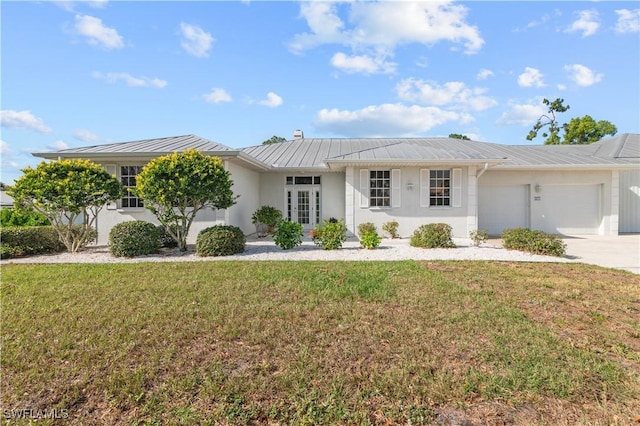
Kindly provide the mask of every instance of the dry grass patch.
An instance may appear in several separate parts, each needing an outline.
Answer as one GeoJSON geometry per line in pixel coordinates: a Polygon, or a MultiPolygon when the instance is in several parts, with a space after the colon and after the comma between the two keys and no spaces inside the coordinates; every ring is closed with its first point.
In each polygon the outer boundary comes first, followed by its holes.
{"type": "Polygon", "coordinates": [[[620,357],[611,357],[609,347],[637,344],[637,337],[617,338],[607,323],[616,320],[634,329],[632,313],[625,317],[624,310],[640,299],[637,276],[578,265],[521,265],[474,262],[334,262],[201,262],[193,263],[84,265],[8,265],[2,268],[2,405],[5,410],[68,410],[71,424],[442,424],[465,421],[469,424],[627,424],[640,402],[638,376],[631,351],[621,351],[620,357]],[[555,316],[533,314],[566,307],[551,296],[549,285],[561,292],[557,299],[575,301],[566,295],[579,290],[606,320],[581,320],[584,336],[607,336],[608,345],[598,350],[562,334],[555,316]],[[602,289],[592,294],[587,283],[602,289]]]}

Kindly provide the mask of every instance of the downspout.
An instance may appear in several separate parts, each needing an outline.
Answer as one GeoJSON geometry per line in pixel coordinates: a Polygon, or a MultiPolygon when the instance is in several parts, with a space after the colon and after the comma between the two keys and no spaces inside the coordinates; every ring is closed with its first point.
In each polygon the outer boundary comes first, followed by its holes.
{"type": "Polygon", "coordinates": [[[480,173],[476,175],[476,179],[479,179],[487,170],[489,166],[489,164],[487,163],[485,163],[483,168],[480,172],[480,173]]]}

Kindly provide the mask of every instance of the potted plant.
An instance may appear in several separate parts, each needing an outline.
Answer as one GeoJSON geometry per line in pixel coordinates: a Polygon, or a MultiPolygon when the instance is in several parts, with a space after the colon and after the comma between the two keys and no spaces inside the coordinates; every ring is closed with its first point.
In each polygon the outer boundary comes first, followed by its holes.
{"type": "Polygon", "coordinates": [[[278,222],[282,219],[282,215],[281,211],[271,206],[262,206],[252,214],[252,223],[256,225],[256,232],[258,237],[264,237],[269,233],[273,232],[278,222]]]}

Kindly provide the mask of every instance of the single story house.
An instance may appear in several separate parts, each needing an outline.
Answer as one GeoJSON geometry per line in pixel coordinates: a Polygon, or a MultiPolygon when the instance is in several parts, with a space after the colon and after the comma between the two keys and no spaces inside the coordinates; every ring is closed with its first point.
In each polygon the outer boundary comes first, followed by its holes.
{"type": "MultiPolygon", "coordinates": [[[[281,210],[286,217],[311,229],[325,218],[333,217],[345,220],[348,230],[353,234],[361,222],[373,222],[380,229],[383,223],[397,219],[401,236],[409,236],[421,224],[444,221],[452,226],[454,237],[465,238],[474,230],[485,229],[492,235],[499,235],[505,228],[522,227],[569,235],[591,234],[610,235],[629,232],[640,232],[640,134],[623,134],[588,145],[571,146],[527,145],[508,145],[447,138],[305,138],[301,131],[295,131],[292,141],[235,149],[192,135],[170,137],[76,148],[33,154],[46,159],[83,158],[100,163],[126,186],[135,186],[135,176],[147,162],[158,156],[191,148],[222,159],[234,182],[232,190],[239,197],[235,205],[223,211],[202,211],[194,222],[188,239],[193,242],[199,231],[214,224],[223,223],[238,226],[248,235],[256,231],[251,221],[251,214],[262,205],[271,205],[281,210]]],[[[110,228],[118,222],[138,219],[156,222],[140,199],[130,195],[104,208],[97,219],[98,244],[106,244],[110,228]]]]}

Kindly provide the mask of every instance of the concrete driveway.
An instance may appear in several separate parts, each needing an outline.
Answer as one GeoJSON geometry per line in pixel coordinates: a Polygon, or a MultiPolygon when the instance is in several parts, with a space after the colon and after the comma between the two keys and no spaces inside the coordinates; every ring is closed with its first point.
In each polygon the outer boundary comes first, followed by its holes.
{"type": "Polygon", "coordinates": [[[566,255],[569,259],[584,263],[625,270],[640,274],[640,234],[625,234],[616,236],[585,235],[564,237],[563,241],[567,244],[566,255]]]}

